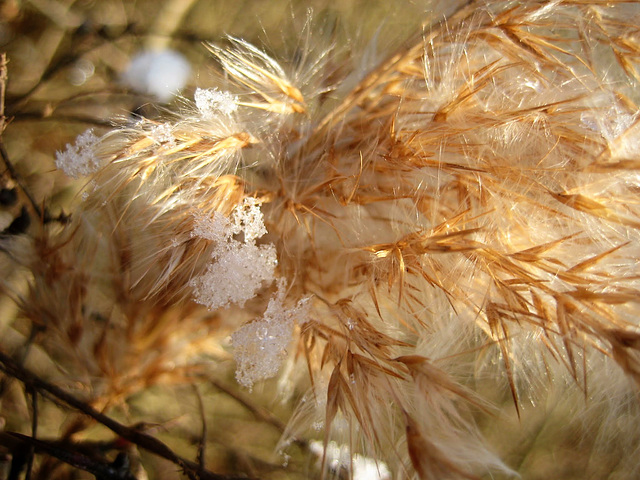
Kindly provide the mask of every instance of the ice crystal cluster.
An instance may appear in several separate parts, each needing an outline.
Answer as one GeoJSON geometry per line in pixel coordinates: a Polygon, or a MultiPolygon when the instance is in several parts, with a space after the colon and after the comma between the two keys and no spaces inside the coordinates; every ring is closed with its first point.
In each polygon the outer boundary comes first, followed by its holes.
{"type": "Polygon", "coordinates": [[[241,385],[251,388],[255,382],[273,377],[277,374],[286,355],[286,351],[290,346],[292,341],[294,328],[297,323],[304,323],[307,319],[309,298],[300,299],[295,307],[289,309],[285,305],[285,282],[281,280],[278,286],[278,291],[270,300],[263,317],[259,320],[247,324],[234,333],[231,338],[234,349],[234,356],[237,363],[236,378],[241,385]]]}
{"type": "Polygon", "coordinates": [[[301,398],[284,433],[281,446],[323,443],[323,470],[348,463],[332,445],[346,445],[349,459],[379,459],[393,478],[560,478],[640,477],[640,409],[640,175],[640,3],[624,1],[458,2],[454,13],[432,21],[366,73],[357,69],[356,52],[341,52],[339,45],[316,50],[308,39],[293,62],[278,61],[244,40],[229,38],[224,46],[208,46],[220,65],[219,88],[197,90],[189,110],[161,123],[146,119],[110,132],[99,140],[87,133],[57,158],[57,165],[71,176],[91,174],[92,188],[68,227],[44,232],[32,248],[47,262],[22,263],[34,274],[20,314],[46,331],[40,347],[62,361],[73,354],[87,359],[64,371],[89,385],[94,404],[107,407],[168,378],[184,381],[190,368],[235,356],[237,382],[246,388],[273,376],[285,402],[301,398]],[[556,459],[580,450],[584,456],[561,473],[544,471],[534,453],[519,456],[513,449],[546,432],[556,459]]]}
{"type": "Polygon", "coordinates": [[[247,197],[243,203],[235,208],[230,219],[215,211],[212,219],[198,217],[193,234],[215,242],[215,248],[212,254],[212,262],[201,276],[193,279],[191,283],[197,301],[212,310],[227,306],[232,303],[244,306],[245,302],[254,297],[263,284],[272,282],[274,278],[274,270],[277,264],[276,250],[273,244],[256,245],[255,241],[267,233],[263,221],[263,217],[256,199],[247,197]],[[233,236],[243,234],[243,242],[236,240],[233,236]]]}
{"type": "Polygon", "coordinates": [[[215,118],[218,113],[229,116],[230,115],[237,110],[237,100],[231,93],[215,89],[203,89],[197,88],[194,96],[195,104],[199,111],[205,119],[215,118]]]}
{"type": "MultiPolygon", "coordinates": [[[[191,281],[196,301],[213,310],[226,307],[233,303],[243,308],[245,302],[255,297],[260,288],[272,282],[277,261],[276,249],[273,244],[256,245],[255,241],[267,233],[264,223],[259,201],[248,196],[234,208],[230,219],[215,211],[212,218],[197,217],[192,235],[212,241],[216,245],[212,254],[212,262],[204,273],[191,281]],[[234,239],[238,234],[243,236],[243,242],[234,239]]],[[[269,302],[262,319],[246,324],[231,336],[237,367],[236,378],[241,385],[251,388],[256,381],[267,379],[276,375],[285,357],[286,350],[292,341],[294,327],[298,321],[305,321],[307,298],[301,299],[294,308],[285,308],[286,281],[280,279],[276,295],[269,302]]]]}
{"type": "Polygon", "coordinates": [[[70,177],[75,178],[83,177],[95,172],[99,167],[99,156],[95,150],[99,139],[95,134],[93,130],[89,129],[77,137],[74,144],[67,144],[65,151],[56,153],[56,167],[61,170],[70,177]]]}

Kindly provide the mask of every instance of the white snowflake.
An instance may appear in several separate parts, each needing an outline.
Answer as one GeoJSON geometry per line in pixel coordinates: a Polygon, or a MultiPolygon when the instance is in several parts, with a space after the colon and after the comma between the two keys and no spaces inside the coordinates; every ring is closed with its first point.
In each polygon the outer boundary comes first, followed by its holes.
{"type": "Polygon", "coordinates": [[[609,142],[613,142],[628,129],[632,126],[637,117],[636,113],[630,113],[627,109],[622,107],[612,96],[607,96],[601,99],[602,105],[591,110],[582,113],[580,118],[584,127],[601,134],[603,138],[609,142]]]}
{"type": "Polygon", "coordinates": [[[214,118],[219,113],[228,116],[237,110],[237,98],[230,93],[221,91],[215,88],[211,89],[203,89],[197,88],[194,95],[194,99],[197,107],[201,115],[206,119],[214,118]]]}
{"type": "Polygon", "coordinates": [[[268,284],[273,281],[275,268],[277,264],[277,256],[274,244],[257,246],[255,240],[267,233],[260,207],[260,203],[256,198],[248,197],[234,209],[229,219],[217,211],[211,218],[196,214],[192,235],[215,242],[212,259],[205,272],[191,281],[195,300],[213,310],[235,304],[243,307],[246,301],[254,297],[263,284],[268,284]],[[242,242],[232,237],[241,233],[244,237],[242,242]]]}
{"type": "Polygon", "coordinates": [[[277,293],[270,300],[263,317],[259,320],[246,324],[233,334],[231,338],[234,349],[234,357],[237,363],[236,378],[241,385],[251,388],[255,382],[276,376],[286,356],[286,350],[292,340],[294,325],[308,316],[309,302],[309,297],[301,299],[293,308],[287,308],[285,304],[286,282],[280,280],[277,293]]]}
{"type": "MultiPolygon", "coordinates": [[[[259,200],[249,197],[234,209],[229,217],[217,212],[210,217],[196,214],[192,236],[203,238],[214,242],[212,260],[205,272],[191,281],[195,300],[213,310],[235,304],[241,307],[257,293],[260,288],[273,281],[277,258],[274,244],[256,245],[256,240],[267,233],[259,200]],[[242,241],[233,237],[242,234],[242,241]]],[[[303,323],[308,315],[308,298],[301,299],[293,308],[285,308],[286,282],[281,279],[276,293],[270,300],[262,318],[245,325],[233,334],[231,339],[237,364],[236,377],[239,383],[250,388],[257,381],[275,376],[280,368],[291,340],[295,323],[303,323]]]]}
{"type": "Polygon", "coordinates": [[[219,244],[229,241],[233,233],[230,220],[225,215],[215,211],[212,217],[208,217],[197,213],[195,216],[195,220],[194,227],[191,233],[191,237],[198,237],[213,241],[219,244]]]}
{"type": "Polygon", "coordinates": [[[237,234],[244,232],[244,242],[253,242],[267,233],[264,223],[264,217],[260,207],[261,203],[256,199],[252,197],[248,197],[244,199],[243,203],[234,209],[231,219],[233,223],[233,233],[237,234]]]}
{"type": "Polygon", "coordinates": [[[231,304],[236,304],[243,308],[246,301],[254,297],[264,283],[268,284],[273,281],[277,258],[275,247],[271,244],[259,246],[252,244],[243,244],[233,240],[226,245],[225,250],[217,250],[213,262],[209,264],[205,273],[191,281],[196,301],[204,305],[211,310],[227,307],[231,304]]]}
{"type": "Polygon", "coordinates": [[[171,124],[164,123],[153,126],[149,133],[150,138],[158,143],[163,144],[167,144],[170,146],[174,146],[176,140],[173,134],[173,129],[171,124]]]}
{"type": "Polygon", "coordinates": [[[89,129],[77,137],[74,144],[67,144],[65,152],[56,152],[56,158],[55,163],[57,168],[61,170],[69,177],[76,178],[89,175],[97,171],[100,166],[100,160],[94,151],[99,139],[93,132],[93,129],[89,129]]]}

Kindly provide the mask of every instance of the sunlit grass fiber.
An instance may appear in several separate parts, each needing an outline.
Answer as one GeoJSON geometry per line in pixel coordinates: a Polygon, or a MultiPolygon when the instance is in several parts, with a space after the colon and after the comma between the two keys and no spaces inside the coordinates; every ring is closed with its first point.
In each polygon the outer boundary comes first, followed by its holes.
{"type": "MultiPolygon", "coordinates": [[[[639,115],[640,3],[559,0],[551,2],[468,2],[446,17],[431,20],[400,49],[363,70],[355,57],[350,64],[337,44],[316,45],[312,19],[307,24],[295,59],[279,59],[235,36],[207,47],[219,63],[217,87],[202,88],[160,118],[137,117],[101,135],[89,131],[57,154],[56,166],[84,183],[68,222],[39,222],[25,234],[4,236],[2,248],[24,275],[25,289],[6,288],[20,307],[14,328],[56,367],[52,380],[100,412],[129,415],[132,400],[152,388],[207,384],[208,374],[233,360],[240,395],[268,394],[293,409],[274,454],[280,460],[318,440],[325,447],[317,460],[298,460],[309,477],[356,476],[355,461],[335,462],[327,452],[343,444],[348,457],[378,461],[380,478],[544,478],[544,472],[555,478],[632,478],[640,473],[638,386],[640,379],[640,119],[639,115]],[[528,463],[526,452],[550,428],[559,448],[582,450],[590,461],[571,466],[528,463]],[[563,425],[549,427],[561,411],[563,425]]],[[[228,473],[270,478],[274,469],[255,464],[228,473]]],[[[89,421],[66,425],[65,438],[80,438],[89,421]]]]}

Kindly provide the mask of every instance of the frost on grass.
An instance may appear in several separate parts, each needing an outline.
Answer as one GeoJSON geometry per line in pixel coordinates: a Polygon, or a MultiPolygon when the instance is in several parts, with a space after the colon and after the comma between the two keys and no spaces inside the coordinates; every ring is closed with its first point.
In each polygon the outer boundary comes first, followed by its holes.
{"type": "Polygon", "coordinates": [[[69,177],[76,178],[89,175],[97,171],[100,166],[100,162],[95,152],[95,148],[99,139],[94,133],[91,128],[77,137],[74,144],[67,144],[65,152],[57,152],[55,163],[57,168],[61,170],[69,177]]]}
{"type": "Polygon", "coordinates": [[[214,256],[214,262],[209,265],[206,272],[192,281],[196,301],[213,310],[235,304],[243,307],[246,301],[254,297],[263,284],[272,282],[277,259],[275,248],[272,244],[257,246],[253,244],[242,244],[236,241],[232,240],[226,250],[217,252],[214,256]]]}
{"type": "Polygon", "coordinates": [[[213,310],[235,304],[243,307],[246,301],[254,297],[263,284],[268,284],[273,281],[277,258],[274,244],[256,245],[255,241],[267,233],[264,223],[259,201],[253,198],[246,198],[243,203],[235,208],[229,218],[216,211],[212,217],[196,216],[192,235],[215,242],[211,262],[204,273],[191,281],[196,301],[213,310]],[[232,237],[242,233],[244,237],[242,242],[232,237]]]}
{"type": "Polygon", "coordinates": [[[203,118],[208,119],[214,118],[221,113],[224,115],[228,116],[237,110],[236,97],[230,93],[221,91],[215,88],[211,89],[205,89],[197,88],[194,95],[196,106],[203,118]]]}
{"type": "Polygon", "coordinates": [[[256,198],[249,197],[244,199],[243,203],[234,209],[231,219],[233,224],[232,229],[234,234],[244,233],[244,242],[253,243],[257,239],[265,235],[267,231],[264,225],[264,217],[260,208],[260,203],[256,198]]]}
{"type": "Polygon", "coordinates": [[[194,227],[191,235],[194,237],[198,237],[213,241],[220,245],[226,242],[228,242],[233,234],[231,227],[231,223],[227,217],[218,212],[214,212],[213,217],[208,217],[200,214],[196,214],[194,227]]]}
{"type": "Polygon", "coordinates": [[[167,144],[171,146],[175,145],[176,140],[173,134],[172,128],[171,124],[166,123],[156,125],[150,130],[149,134],[150,138],[160,144],[167,144]]]}
{"type": "Polygon", "coordinates": [[[224,242],[231,243],[231,236],[243,233],[244,237],[244,243],[252,244],[267,233],[264,223],[264,217],[260,208],[260,203],[256,198],[248,197],[243,200],[243,203],[235,207],[229,218],[218,212],[214,212],[213,217],[208,217],[198,214],[195,215],[195,223],[192,235],[223,244],[224,242]]]}
{"type": "Polygon", "coordinates": [[[599,132],[606,141],[612,142],[627,131],[633,124],[637,117],[637,113],[631,114],[626,108],[623,108],[612,96],[608,98],[606,96],[603,102],[604,106],[600,106],[599,108],[581,113],[581,119],[583,126],[595,132],[599,132]]]}
{"type": "Polygon", "coordinates": [[[623,159],[632,158],[637,155],[638,137],[639,132],[637,126],[638,112],[634,112],[625,107],[612,95],[606,95],[601,98],[599,104],[593,109],[583,112],[580,117],[583,127],[600,134],[607,143],[611,154],[612,159],[623,159]]]}
{"type": "Polygon", "coordinates": [[[293,308],[287,308],[285,304],[286,282],[280,280],[276,294],[270,300],[263,317],[259,320],[246,324],[233,334],[231,339],[234,350],[234,356],[237,364],[236,379],[243,386],[251,388],[255,382],[276,376],[286,356],[286,350],[292,340],[294,326],[296,322],[301,322],[308,316],[309,297],[302,298],[293,308]]]}

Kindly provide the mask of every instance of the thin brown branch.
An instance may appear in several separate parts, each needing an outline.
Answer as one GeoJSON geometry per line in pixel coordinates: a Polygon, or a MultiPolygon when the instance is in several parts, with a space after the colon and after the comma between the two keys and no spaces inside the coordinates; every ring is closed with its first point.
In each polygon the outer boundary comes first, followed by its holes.
{"type": "Polygon", "coordinates": [[[253,403],[247,398],[218,380],[214,378],[207,378],[215,387],[231,397],[242,405],[254,415],[258,419],[272,425],[283,433],[286,427],[284,423],[269,411],[253,403]]]}
{"type": "Polygon", "coordinates": [[[20,179],[18,174],[11,162],[7,151],[2,140],[1,136],[6,126],[6,119],[4,115],[5,107],[5,98],[6,82],[8,77],[7,68],[7,61],[6,54],[2,54],[0,57],[0,155],[5,166],[11,177],[19,186],[28,199],[38,218],[43,218],[42,211],[32,195],[20,179]]]}
{"type": "Polygon", "coordinates": [[[98,127],[102,127],[113,128],[116,122],[82,115],[48,115],[42,112],[21,112],[12,117],[13,122],[26,121],[61,122],[72,123],[77,123],[87,125],[92,125],[98,127]]]}
{"type": "Polygon", "coordinates": [[[13,452],[11,453],[29,451],[48,455],[71,466],[94,474],[97,480],[135,480],[134,476],[130,473],[128,457],[122,451],[117,457],[115,461],[110,463],[87,455],[78,449],[76,445],[62,442],[38,439],[14,432],[0,432],[0,444],[13,452]]]}
{"type": "MultiPolygon", "coordinates": [[[[29,388],[29,393],[31,397],[32,417],[32,430],[31,435],[34,440],[37,436],[38,418],[38,411],[37,392],[34,388],[29,388]]],[[[26,470],[25,480],[30,480],[33,466],[34,454],[34,448],[32,445],[30,448],[27,466],[27,472],[26,470]]]]}
{"type": "Polygon", "coordinates": [[[1,138],[0,139],[0,155],[5,166],[11,178],[18,184],[25,195],[29,201],[38,218],[43,218],[42,210],[35,200],[33,196],[23,183],[13,165],[10,160],[8,153],[1,138]]]}
{"type": "Polygon", "coordinates": [[[122,438],[181,467],[187,476],[192,479],[209,480],[229,480],[247,478],[243,476],[223,475],[202,470],[198,464],[183,458],[174,453],[168,446],[159,440],[138,430],[126,426],[99,412],[89,405],[57,387],[40,378],[18,364],[7,355],[0,351],[0,367],[6,374],[19,380],[27,386],[32,388],[44,395],[71,408],[83,413],[109,429],[122,438]]]}
{"type": "Polygon", "coordinates": [[[202,425],[201,436],[198,447],[197,458],[197,462],[202,470],[205,471],[205,454],[207,435],[207,426],[204,405],[200,392],[196,384],[192,385],[198,404],[198,408],[201,419],[202,425]]]}
{"type": "Polygon", "coordinates": [[[0,135],[4,131],[5,125],[5,118],[4,114],[5,108],[5,103],[6,83],[8,78],[7,67],[7,58],[5,53],[0,54],[0,135]]]}

